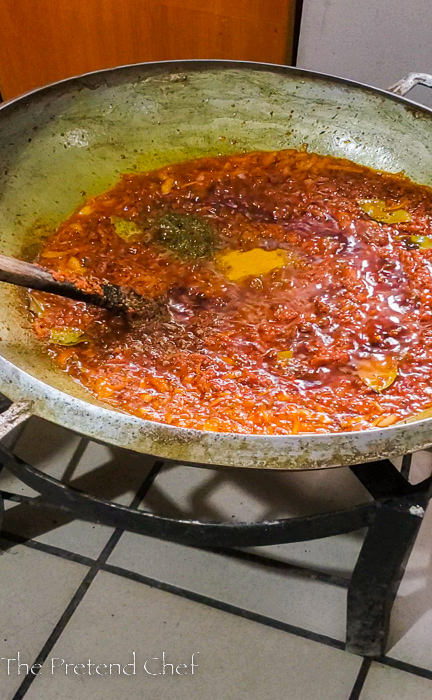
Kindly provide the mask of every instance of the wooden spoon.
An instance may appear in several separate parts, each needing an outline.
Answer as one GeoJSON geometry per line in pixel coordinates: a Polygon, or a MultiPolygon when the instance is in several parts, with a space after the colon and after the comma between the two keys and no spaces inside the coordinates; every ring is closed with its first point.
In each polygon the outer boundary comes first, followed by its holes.
{"type": "Polygon", "coordinates": [[[0,254],[0,281],[24,287],[55,294],[78,301],[84,302],[125,314],[136,314],[152,317],[160,313],[163,309],[163,301],[156,299],[148,299],[138,294],[129,288],[112,284],[103,284],[95,285],[101,289],[101,294],[96,291],[85,291],[79,288],[71,281],[64,281],[55,279],[52,273],[36,265],[0,254]]]}

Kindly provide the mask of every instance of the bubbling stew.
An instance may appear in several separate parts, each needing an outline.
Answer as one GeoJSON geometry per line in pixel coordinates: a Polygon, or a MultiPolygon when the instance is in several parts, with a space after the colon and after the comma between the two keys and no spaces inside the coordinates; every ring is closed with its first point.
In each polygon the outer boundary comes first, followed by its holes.
{"type": "Polygon", "coordinates": [[[69,217],[45,243],[37,261],[55,273],[91,283],[107,282],[124,286],[159,303],[160,313],[148,318],[123,315],[36,291],[29,296],[34,328],[54,362],[101,401],[138,417],[181,427],[210,431],[255,434],[327,433],[389,426],[432,405],[432,190],[399,175],[375,171],[346,160],[299,151],[285,150],[204,158],[178,163],[151,172],[124,175],[112,189],[89,200],[69,217]]]}

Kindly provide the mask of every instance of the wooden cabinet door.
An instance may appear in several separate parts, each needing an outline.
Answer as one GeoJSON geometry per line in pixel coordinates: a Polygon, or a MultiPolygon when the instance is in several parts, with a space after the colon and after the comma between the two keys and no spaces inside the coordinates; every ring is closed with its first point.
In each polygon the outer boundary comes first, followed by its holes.
{"type": "Polygon", "coordinates": [[[134,62],[195,58],[220,58],[282,63],[289,62],[292,48],[292,19],[295,0],[0,0],[0,89],[4,100],[35,87],[83,72],[134,62]]]}

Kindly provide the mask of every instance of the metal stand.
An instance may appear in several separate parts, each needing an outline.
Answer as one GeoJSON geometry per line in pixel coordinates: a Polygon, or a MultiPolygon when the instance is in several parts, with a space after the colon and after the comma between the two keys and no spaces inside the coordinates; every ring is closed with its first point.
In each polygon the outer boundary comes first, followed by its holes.
{"type": "Polygon", "coordinates": [[[378,657],[384,654],[389,626],[391,609],[410,554],[422,522],[430,498],[431,477],[413,487],[390,462],[384,461],[378,471],[369,464],[351,467],[351,469],[375,499],[375,515],[370,525],[352,575],[348,592],[346,647],[349,651],[367,656],[378,657]]]}
{"type": "MultiPolygon", "coordinates": [[[[12,454],[10,442],[4,439],[0,446],[0,462],[23,482],[42,495],[44,503],[72,513],[76,517],[183,544],[201,547],[251,547],[312,540],[345,533],[368,526],[368,531],[351,579],[348,592],[346,648],[353,653],[377,658],[384,654],[392,605],[408,559],[422,521],[430,496],[432,476],[414,486],[387,460],[350,467],[375,500],[346,510],[310,516],[259,522],[205,522],[167,518],[147,511],[130,508],[93,497],[66,485],[24,462],[12,454]]],[[[409,463],[405,459],[404,474],[409,474],[409,463]]],[[[19,421],[11,420],[12,430],[19,421]]]]}

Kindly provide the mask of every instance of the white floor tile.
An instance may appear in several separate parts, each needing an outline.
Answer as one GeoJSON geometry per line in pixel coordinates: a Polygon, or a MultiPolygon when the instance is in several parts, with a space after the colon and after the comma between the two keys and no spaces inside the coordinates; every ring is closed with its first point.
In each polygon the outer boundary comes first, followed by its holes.
{"type": "Polygon", "coordinates": [[[345,620],[346,590],[271,568],[205,551],[128,533],[121,538],[108,562],[161,581],[167,582],[212,598],[335,638],[342,640],[345,634],[345,620]]]}
{"type": "Polygon", "coordinates": [[[361,664],[360,658],[181,598],[149,587],[102,572],[97,577],[51,653],[46,667],[34,682],[26,696],[26,700],[58,700],[106,700],[126,696],[130,698],[151,698],[155,700],[280,700],[347,700],[361,664]],[[135,676],[118,675],[116,666],[106,675],[65,675],[62,665],[58,672],[50,673],[51,658],[64,659],[66,663],[119,663],[123,665],[132,661],[134,650],[136,654],[135,676]],[[198,665],[192,676],[189,668],[180,667],[180,672],[189,671],[188,675],[171,675],[168,666],[165,675],[151,676],[143,668],[144,660],[154,659],[147,664],[150,671],[157,672],[162,669],[161,658],[164,651],[167,663],[189,665],[193,652],[198,665]]]}
{"type": "Polygon", "coordinates": [[[370,669],[360,696],[360,700],[426,700],[431,697],[432,691],[432,681],[377,663],[373,663],[370,669]]]}
{"type": "MultiPolygon", "coordinates": [[[[0,640],[0,657],[16,658],[19,650],[22,662],[32,664],[63,613],[87,572],[87,568],[79,564],[21,546],[15,546],[0,556],[0,575],[1,583],[0,610],[1,629],[0,640]]],[[[7,674],[7,662],[0,660],[0,697],[5,700],[11,699],[25,676],[14,673],[7,674]]],[[[5,544],[2,540],[1,547],[5,544]]]]}
{"type": "MultiPolygon", "coordinates": [[[[67,430],[35,418],[28,424],[15,449],[18,456],[49,475],[95,496],[123,504],[129,505],[155,459],[132,454],[82,439],[67,430]]],[[[47,508],[37,508],[23,504],[17,505],[6,501],[7,510],[3,525],[4,530],[72,551],[91,558],[97,558],[112,532],[112,528],[80,521],[67,514],[47,508]]],[[[0,475],[0,488],[15,493],[37,496],[37,494],[4,469],[0,475]]]]}

